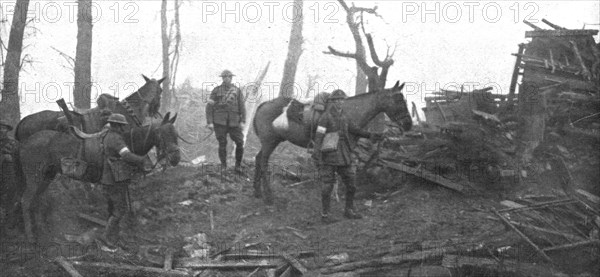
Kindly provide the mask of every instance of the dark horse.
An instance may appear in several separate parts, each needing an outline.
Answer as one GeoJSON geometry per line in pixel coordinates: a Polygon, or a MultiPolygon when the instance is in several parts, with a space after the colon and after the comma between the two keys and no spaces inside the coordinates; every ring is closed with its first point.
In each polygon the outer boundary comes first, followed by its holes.
{"type": "MultiPolygon", "coordinates": [[[[61,158],[77,158],[83,141],[79,138],[67,133],[49,130],[43,130],[32,135],[23,142],[18,156],[22,175],[24,179],[22,184],[25,188],[21,198],[25,232],[29,240],[33,241],[34,237],[32,227],[38,227],[42,217],[38,205],[40,195],[47,189],[49,185],[61,171],[61,158]]],[[[150,125],[132,128],[123,135],[127,145],[135,154],[146,155],[152,147],[156,147],[160,158],[166,158],[173,167],[180,162],[180,150],[178,144],[178,134],[173,124],[177,116],[169,119],[170,113],[167,113],[161,122],[155,122],[150,125]]],[[[86,173],[80,180],[90,182],[99,182],[103,165],[100,142],[97,138],[90,147],[86,144],[85,161],[89,164],[86,173]],[[88,149],[96,149],[96,153],[89,153],[88,149]]]]}
{"type": "MultiPolygon", "coordinates": [[[[256,197],[261,197],[264,191],[264,200],[267,205],[273,205],[273,194],[267,177],[268,161],[275,148],[283,141],[288,141],[300,147],[308,148],[311,138],[310,134],[316,129],[316,124],[300,124],[289,120],[289,127],[285,130],[275,129],[272,124],[277,117],[282,114],[283,109],[292,99],[280,97],[270,101],[262,103],[257,109],[253,122],[254,129],[261,143],[261,149],[255,158],[254,192],[256,197]]],[[[412,121],[404,97],[401,91],[404,85],[400,86],[398,81],[393,88],[370,92],[347,98],[342,105],[345,116],[351,121],[355,122],[360,128],[364,128],[370,120],[380,113],[383,112],[407,132],[412,126],[412,121]]]]}
{"type": "MultiPolygon", "coordinates": [[[[151,79],[142,75],[146,82],[140,89],[119,102],[117,98],[104,93],[99,97],[98,106],[94,108],[83,112],[99,116],[93,116],[88,121],[85,116],[81,117],[73,115],[74,124],[82,127],[83,131],[87,133],[94,133],[101,130],[105,122],[101,122],[100,115],[100,110],[105,108],[113,112],[120,113],[126,116],[129,123],[133,126],[137,125],[136,120],[142,122],[146,116],[150,116],[154,117],[159,111],[162,90],[160,85],[165,78],[159,80],[151,79]]],[[[15,138],[19,141],[23,141],[36,132],[43,130],[68,131],[68,124],[62,111],[57,111],[45,110],[24,117],[19,123],[15,129],[15,138]]]]}

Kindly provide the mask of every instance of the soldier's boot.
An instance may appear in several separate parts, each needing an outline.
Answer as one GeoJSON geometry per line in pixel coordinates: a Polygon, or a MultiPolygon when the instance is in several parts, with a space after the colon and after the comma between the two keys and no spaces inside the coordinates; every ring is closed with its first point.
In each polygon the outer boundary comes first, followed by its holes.
{"type": "Polygon", "coordinates": [[[331,203],[330,194],[328,193],[322,195],[322,207],[321,220],[322,222],[327,224],[336,222],[337,220],[330,216],[330,201],[331,203]]]}
{"type": "Polygon", "coordinates": [[[227,167],[227,159],[226,155],[227,151],[226,146],[223,146],[219,145],[218,153],[221,164],[221,170],[225,170],[227,167]]]}
{"type": "Polygon", "coordinates": [[[360,219],[364,217],[355,211],[354,204],[354,193],[352,192],[347,192],[346,195],[346,202],[344,216],[345,217],[349,219],[360,219]]]}
{"type": "Polygon", "coordinates": [[[242,173],[243,173],[242,165],[242,161],[243,157],[244,149],[243,145],[236,145],[235,156],[236,161],[235,164],[235,171],[241,174],[242,173]]]}
{"type": "Polygon", "coordinates": [[[117,249],[117,245],[119,236],[120,229],[119,225],[120,219],[114,216],[110,216],[108,220],[106,228],[104,233],[102,239],[106,246],[110,251],[113,251],[117,249]]]}

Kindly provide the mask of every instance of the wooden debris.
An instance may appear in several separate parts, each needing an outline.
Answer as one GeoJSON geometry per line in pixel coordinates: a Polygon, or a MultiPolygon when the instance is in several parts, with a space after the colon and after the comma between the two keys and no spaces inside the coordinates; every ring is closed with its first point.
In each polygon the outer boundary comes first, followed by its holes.
{"type": "Polygon", "coordinates": [[[544,247],[543,251],[553,251],[569,249],[586,246],[591,245],[593,245],[600,246],[600,240],[588,240],[586,241],[581,241],[576,243],[568,244],[557,246],[545,248],[544,247]]]}
{"type": "Polygon", "coordinates": [[[174,250],[171,248],[167,248],[165,255],[164,264],[163,269],[167,270],[171,270],[172,268],[173,262],[173,258],[174,250]]]}
{"type": "Polygon", "coordinates": [[[380,163],[384,166],[407,173],[427,180],[442,186],[450,189],[456,191],[463,193],[466,189],[461,185],[452,181],[441,176],[428,171],[428,170],[420,168],[420,169],[410,167],[403,164],[391,162],[383,160],[380,160],[380,163]]]}
{"type": "Polygon", "coordinates": [[[525,38],[544,37],[550,37],[573,36],[594,36],[598,34],[598,30],[582,29],[570,29],[566,30],[543,30],[525,31],[525,38]]]}
{"type": "Polygon", "coordinates": [[[311,179],[307,179],[309,180],[306,180],[294,183],[289,185],[288,187],[292,187],[308,184],[313,182],[313,180],[311,179]]]}
{"type": "Polygon", "coordinates": [[[179,270],[166,270],[158,268],[138,266],[121,264],[115,264],[96,262],[92,262],[72,261],[73,265],[84,267],[90,267],[95,268],[100,271],[104,271],[112,274],[116,274],[119,276],[157,276],[180,277],[187,277],[191,275],[188,272],[179,270]]]}
{"type": "Polygon", "coordinates": [[[78,213],[78,217],[79,217],[86,220],[97,224],[101,226],[106,227],[107,226],[107,222],[104,220],[99,219],[95,217],[86,214],[80,213],[78,213]]]}
{"type": "Polygon", "coordinates": [[[290,255],[284,253],[280,255],[284,258],[283,259],[290,263],[291,267],[295,268],[298,271],[303,275],[307,273],[308,271],[298,260],[290,255]]]}
{"type": "Polygon", "coordinates": [[[499,261],[493,259],[469,256],[449,255],[445,255],[442,262],[442,266],[450,268],[459,268],[463,266],[472,266],[482,268],[486,268],[500,276],[511,276],[519,274],[518,276],[537,276],[560,277],[567,276],[555,271],[550,268],[540,265],[526,263],[522,261],[519,261],[503,259],[499,261]]]}
{"type": "Polygon", "coordinates": [[[378,267],[390,265],[422,264],[427,262],[440,261],[443,255],[443,251],[439,249],[433,249],[435,250],[420,251],[397,256],[385,257],[363,261],[351,262],[325,268],[321,270],[321,274],[330,274],[338,272],[352,271],[360,268],[371,267],[378,267]]]}
{"type": "Polygon", "coordinates": [[[71,263],[66,260],[63,256],[60,256],[53,260],[57,263],[66,271],[73,277],[82,277],[82,275],[75,269],[71,263]]]}
{"type": "Polygon", "coordinates": [[[504,200],[500,202],[501,205],[509,207],[511,209],[518,209],[525,208],[526,206],[515,202],[510,200],[504,200]]]}
{"type": "Polygon", "coordinates": [[[271,262],[267,261],[255,262],[221,262],[217,263],[208,261],[204,260],[198,260],[194,261],[190,260],[175,260],[175,268],[182,268],[205,269],[219,269],[238,270],[260,268],[274,268],[278,266],[278,264],[271,262]]]}
{"type": "Polygon", "coordinates": [[[512,224],[505,218],[494,209],[493,212],[508,226],[514,231],[529,244],[547,261],[551,263],[553,263],[553,262],[550,257],[547,256],[542,249],[541,249],[535,244],[525,235],[512,224]]]}

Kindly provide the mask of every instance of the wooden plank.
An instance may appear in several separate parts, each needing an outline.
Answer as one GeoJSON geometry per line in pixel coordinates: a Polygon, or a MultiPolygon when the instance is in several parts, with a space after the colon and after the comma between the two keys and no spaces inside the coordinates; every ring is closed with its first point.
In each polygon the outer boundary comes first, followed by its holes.
{"type": "Polygon", "coordinates": [[[93,217],[89,215],[81,213],[78,213],[78,217],[79,217],[88,221],[95,223],[104,227],[108,226],[107,225],[107,221],[99,219],[95,217],[93,217]]]}
{"type": "Polygon", "coordinates": [[[433,173],[427,170],[420,168],[419,169],[407,166],[403,164],[390,162],[384,160],[380,160],[380,164],[384,166],[416,176],[427,180],[447,188],[463,193],[466,189],[461,185],[443,177],[439,175],[433,173]]]}
{"type": "Polygon", "coordinates": [[[168,271],[158,268],[138,266],[129,265],[121,264],[115,264],[96,262],[91,262],[73,261],[72,263],[77,266],[84,267],[90,267],[95,268],[100,271],[104,271],[121,276],[157,276],[180,277],[186,277],[190,276],[187,271],[175,270],[168,270],[168,271]]]}
{"type": "Polygon", "coordinates": [[[238,270],[260,268],[274,268],[278,266],[278,264],[266,261],[258,262],[220,262],[218,263],[201,261],[179,260],[175,260],[175,268],[182,268],[205,269],[223,269],[238,270]]]}
{"type": "Polygon", "coordinates": [[[282,257],[288,262],[289,262],[291,266],[297,270],[303,275],[307,273],[308,271],[304,265],[302,264],[296,259],[290,255],[283,253],[285,254],[281,254],[282,257]]]}
{"type": "Polygon", "coordinates": [[[599,31],[597,30],[580,29],[576,30],[570,29],[564,30],[543,30],[525,31],[525,38],[544,37],[551,37],[572,36],[593,36],[597,35],[599,31]]]}
{"type": "Polygon", "coordinates": [[[60,265],[66,271],[73,277],[82,277],[82,275],[75,269],[71,263],[66,260],[63,256],[58,256],[54,261],[60,265]]]}
{"type": "Polygon", "coordinates": [[[167,248],[165,255],[165,257],[163,269],[167,270],[171,270],[172,269],[173,261],[173,256],[174,250],[171,248],[167,248]]]}
{"type": "Polygon", "coordinates": [[[583,196],[595,204],[600,205],[600,197],[599,197],[588,192],[582,189],[576,189],[575,191],[579,194],[583,196]]]}
{"type": "Polygon", "coordinates": [[[546,248],[543,249],[543,251],[553,251],[569,249],[579,247],[581,247],[589,245],[600,245],[600,240],[585,240],[587,241],[582,241],[580,242],[562,245],[546,248]]]}
{"type": "Polygon", "coordinates": [[[505,218],[494,209],[492,211],[508,226],[514,231],[529,244],[547,261],[551,263],[553,263],[553,262],[550,257],[549,257],[545,254],[543,250],[542,250],[535,244],[524,234],[512,224],[505,218]]]}

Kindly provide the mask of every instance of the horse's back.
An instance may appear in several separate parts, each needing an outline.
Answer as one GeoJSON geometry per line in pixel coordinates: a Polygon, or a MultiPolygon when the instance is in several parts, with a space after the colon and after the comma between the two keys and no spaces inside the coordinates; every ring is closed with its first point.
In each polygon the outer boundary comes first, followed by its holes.
{"type": "Polygon", "coordinates": [[[18,141],[22,142],[29,137],[38,131],[43,130],[54,130],[57,126],[59,122],[58,118],[59,118],[62,112],[48,110],[44,110],[36,113],[31,114],[23,118],[17,125],[15,132],[15,137],[18,141]]]}
{"type": "Polygon", "coordinates": [[[272,124],[275,119],[282,114],[284,108],[289,104],[292,99],[288,98],[279,97],[272,100],[262,103],[257,109],[254,119],[254,126],[256,134],[263,143],[274,141],[289,141],[294,144],[302,147],[306,147],[309,141],[306,126],[293,121],[288,121],[289,127],[285,130],[281,130],[274,128],[272,124]]]}
{"type": "Polygon", "coordinates": [[[21,143],[20,151],[19,155],[23,166],[30,166],[33,164],[42,162],[47,163],[56,163],[62,156],[71,156],[79,150],[80,140],[66,133],[52,130],[42,130],[30,136],[21,143]]]}

